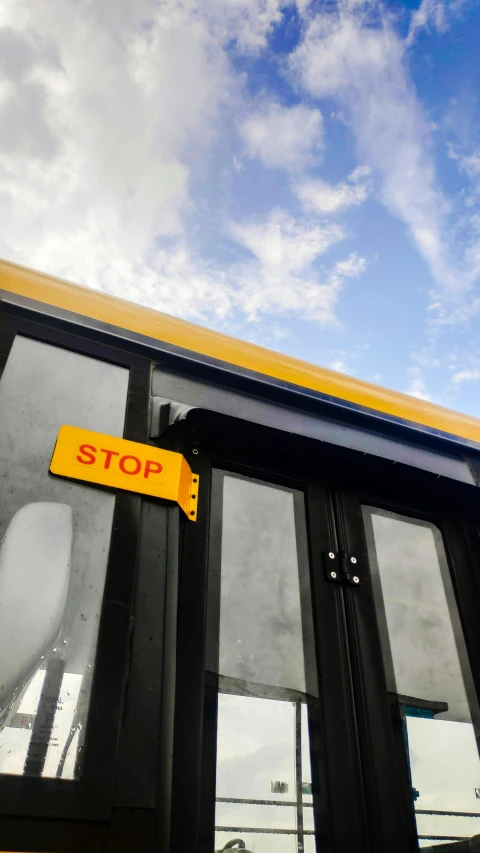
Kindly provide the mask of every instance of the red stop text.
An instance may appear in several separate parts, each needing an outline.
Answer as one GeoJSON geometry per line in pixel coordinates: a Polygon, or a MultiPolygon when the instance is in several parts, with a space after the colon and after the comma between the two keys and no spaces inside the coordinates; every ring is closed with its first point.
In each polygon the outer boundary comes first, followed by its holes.
{"type": "Polygon", "coordinates": [[[82,464],[87,466],[94,465],[98,469],[110,470],[113,472],[117,469],[123,474],[134,476],[143,476],[143,478],[148,479],[150,475],[159,474],[163,471],[163,465],[157,461],[148,459],[144,461],[134,455],[128,454],[122,455],[117,451],[106,448],[98,448],[89,444],[81,444],[79,447],[79,455],[76,456],[77,461],[82,464]]]}

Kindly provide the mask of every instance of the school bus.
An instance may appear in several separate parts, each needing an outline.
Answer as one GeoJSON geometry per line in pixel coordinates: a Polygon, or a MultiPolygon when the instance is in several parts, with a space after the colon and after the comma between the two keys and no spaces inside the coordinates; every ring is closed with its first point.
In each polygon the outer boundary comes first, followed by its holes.
{"type": "Polygon", "coordinates": [[[92,290],[3,262],[0,267],[0,850],[39,853],[210,853],[227,850],[261,853],[399,853],[416,850],[480,851],[479,687],[480,683],[480,422],[473,418],[306,363],[92,290]]]}

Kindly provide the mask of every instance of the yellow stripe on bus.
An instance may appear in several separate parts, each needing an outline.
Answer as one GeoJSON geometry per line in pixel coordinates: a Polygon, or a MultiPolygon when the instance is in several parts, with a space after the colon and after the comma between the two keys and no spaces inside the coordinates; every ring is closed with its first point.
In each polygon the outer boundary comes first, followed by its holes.
{"type": "Polygon", "coordinates": [[[401,393],[395,392],[225,335],[87,287],[79,286],[0,260],[0,288],[7,291],[106,323],[160,341],[298,386],[328,395],[392,416],[480,443],[480,420],[401,393]]]}

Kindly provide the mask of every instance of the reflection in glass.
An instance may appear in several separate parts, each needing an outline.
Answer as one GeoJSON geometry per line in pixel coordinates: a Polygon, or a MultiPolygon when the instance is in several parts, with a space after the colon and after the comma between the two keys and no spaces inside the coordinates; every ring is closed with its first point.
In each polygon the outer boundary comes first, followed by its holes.
{"type": "Polygon", "coordinates": [[[111,435],[122,436],[129,374],[128,370],[17,335],[0,382],[0,463],[2,470],[2,489],[0,493],[0,642],[3,654],[0,660],[0,773],[74,778],[79,775],[113,516],[114,495],[50,476],[49,465],[60,425],[71,424],[111,435]]]}
{"type": "Polygon", "coordinates": [[[0,547],[0,648],[8,651],[3,655],[0,686],[0,722],[9,714],[9,707],[16,696],[28,683],[39,662],[55,643],[63,623],[69,583],[73,532],[71,506],[50,502],[38,502],[26,505],[15,513],[8,526],[0,547]]]}
{"type": "Polygon", "coordinates": [[[251,853],[302,853],[315,851],[307,703],[315,703],[318,694],[313,643],[313,630],[303,495],[299,492],[215,471],[213,479],[212,525],[209,576],[209,632],[207,652],[208,669],[219,676],[215,847],[217,851],[234,838],[241,838],[251,853]]]}
{"type": "Polygon", "coordinates": [[[441,534],[436,526],[424,521],[365,506],[363,510],[388,689],[400,712],[409,766],[420,847],[434,846],[442,839],[456,840],[480,833],[480,780],[480,762],[476,742],[480,718],[464,640],[441,534]]]}
{"type": "Polygon", "coordinates": [[[312,837],[310,849],[314,851],[312,795],[308,793],[302,796],[302,787],[311,792],[310,757],[306,706],[302,704],[224,694],[218,696],[217,770],[216,789],[216,832],[215,849],[220,849],[231,837],[241,837],[251,853],[276,853],[277,849],[296,852],[306,850],[306,839],[312,837]],[[268,833],[255,833],[255,829],[267,829],[268,833]]]}

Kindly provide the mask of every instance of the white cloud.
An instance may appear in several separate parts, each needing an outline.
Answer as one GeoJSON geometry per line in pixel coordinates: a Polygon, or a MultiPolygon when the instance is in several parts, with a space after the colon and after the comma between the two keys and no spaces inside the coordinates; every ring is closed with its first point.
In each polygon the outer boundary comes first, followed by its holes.
{"type": "Polygon", "coordinates": [[[397,35],[379,3],[362,0],[339,0],[337,11],[318,15],[311,20],[303,42],[297,49],[291,60],[292,72],[310,94],[318,98],[335,98],[346,115],[354,133],[360,159],[378,172],[382,180],[381,197],[390,210],[405,222],[419,250],[429,264],[436,280],[447,291],[454,292],[471,284],[473,273],[467,268],[453,270],[449,250],[449,231],[446,222],[449,207],[438,187],[433,160],[430,150],[430,130],[406,70],[405,45],[397,35]]]}
{"type": "Polygon", "coordinates": [[[472,381],[476,381],[480,380],[480,369],[477,368],[473,369],[467,369],[453,373],[451,377],[451,382],[457,386],[466,382],[472,381]]]}
{"type": "MultiPolygon", "coordinates": [[[[474,193],[480,193],[480,149],[475,149],[468,152],[463,151],[450,144],[448,147],[448,155],[451,160],[455,161],[460,172],[464,173],[470,179],[474,193]]],[[[468,206],[472,206],[472,199],[469,204],[468,197],[467,202],[468,206]]]]}
{"type": "MultiPolygon", "coordinates": [[[[443,366],[443,359],[439,359],[437,355],[437,348],[438,344],[436,334],[427,334],[422,347],[411,349],[410,356],[411,365],[406,369],[409,379],[405,390],[407,394],[428,401],[432,401],[433,397],[427,386],[427,377],[431,376],[432,372],[443,366]]],[[[434,402],[443,403],[441,399],[434,402]]]]}
{"type": "Polygon", "coordinates": [[[312,153],[323,146],[323,119],[320,111],[301,104],[290,107],[284,107],[277,103],[270,101],[248,116],[239,129],[249,156],[260,160],[269,168],[281,168],[289,170],[300,170],[312,162],[312,153]]]}
{"type": "Polygon", "coordinates": [[[240,49],[246,52],[256,52],[266,46],[268,37],[274,27],[281,22],[284,8],[292,4],[293,0],[246,0],[208,0],[204,2],[196,0],[169,0],[172,7],[176,5],[185,6],[196,17],[205,18],[211,27],[215,40],[222,43],[233,40],[240,49]]]}
{"type": "Polygon", "coordinates": [[[410,23],[409,32],[406,41],[407,46],[411,46],[415,40],[418,33],[421,29],[431,26],[438,33],[444,33],[448,28],[445,4],[439,0],[422,0],[419,7],[413,12],[410,23]]]}
{"type": "Polygon", "coordinates": [[[471,154],[463,157],[461,162],[463,167],[465,171],[470,177],[480,179],[480,148],[471,154]]]}
{"type": "Polygon", "coordinates": [[[340,357],[336,357],[329,361],[326,366],[330,369],[339,372],[344,373],[348,375],[350,372],[347,366],[344,358],[340,357]]]}
{"type": "MultiPolygon", "coordinates": [[[[220,116],[232,115],[240,102],[240,83],[230,64],[226,48],[234,40],[240,50],[259,50],[282,14],[280,0],[215,0],[200,5],[194,0],[167,0],[161,4],[143,0],[104,0],[96,5],[69,0],[51,7],[37,0],[4,0],[0,8],[0,219],[0,255],[167,312],[219,325],[231,322],[235,314],[253,320],[262,315],[294,315],[323,324],[336,324],[335,308],[344,282],[361,274],[365,260],[352,255],[325,268],[317,265],[326,250],[344,237],[341,227],[333,222],[320,224],[275,210],[263,220],[230,223],[229,235],[245,252],[244,261],[223,265],[200,258],[185,230],[186,215],[195,213],[190,184],[218,134],[220,116]]],[[[245,142],[257,156],[289,169],[308,163],[311,151],[321,145],[323,129],[321,112],[301,105],[287,110],[272,103],[251,115],[244,125],[245,142]]]]}
{"type": "Polygon", "coordinates": [[[220,270],[199,259],[188,242],[184,226],[185,216],[193,210],[190,184],[192,172],[203,168],[203,161],[218,134],[220,111],[235,107],[242,79],[233,73],[225,47],[235,41],[238,50],[255,51],[264,47],[269,33],[282,16],[280,0],[211,0],[203,5],[194,0],[165,0],[160,4],[147,0],[105,0],[94,4],[72,0],[46,5],[40,0],[2,0],[0,14],[0,256],[173,313],[192,318],[222,318],[235,309],[235,281],[230,282],[220,270]]]}
{"type": "MultiPolygon", "coordinates": [[[[440,298],[430,306],[437,325],[445,327],[467,325],[480,314],[480,300],[477,287],[463,294],[463,298],[455,300],[447,300],[440,298]]],[[[462,217],[461,224],[463,231],[463,240],[465,248],[465,258],[468,270],[467,283],[480,279],[480,213],[473,212],[462,217]]]]}
{"type": "Polygon", "coordinates": [[[439,34],[445,33],[449,28],[452,17],[457,16],[462,7],[466,4],[467,0],[421,0],[420,6],[413,12],[411,17],[409,31],[405,42],[407,46],[411,46],[415,41],[419,32],[423,29],[432,30],[439,34]]]}
{"type": "MultiPolygon", "coordinates": [[[[268,314],[301,317],[323,325],[335,325],[338,300],[346,281],[360,276],[366,261],[355,254],[324,264],[325,252],[344,238],[342,227],[333,221],[320,222],[275,210],[261,220],[238,221],[230,225],[229,235],[244,251],[244,261],[224,265],[200,257],[188,235],[186,220],[197,213],[192,187],[218,137],[222,122],[245,110],[241,89],[244,79],[234,71],[229,58],[233,41],[238,51],[262,50],[273,27],[280,22],[285,0],[163,0],[161,4],[148,0],[103,0],[99,3],[71,0],[49,5],[37,0],[0,0],[0,255],[25,264],[167,312],[203,322],[226,324],[238,315],[251,321],[268,314]]],[[[273,102],[265,102],[247,117],[241,129],[248,153],[268,165],[296,171],[310,165],[324,142],[321,110],[300,104],[287,109],[273,102]]],[[[353,174],[346,183],[351,192],[360,192],[364,176],[353,174]]],[[[238,158],[232,166],[240,172],[243,164],[238,158]]]]}
{"type": "Polygon", "coordinates": [[[320,324],[336,325],[335,308],[346,279],[357,277],[364,271],[365,260],[354,255],[335,263],[331,269],[320,276],[313,265],[329,248],[343,238],[343,231],[339,225],[331,223],[321,225],[301,220],[294,220],[283,210],[274,210],[266,220],[232,224],[229,229],[233,239],[247,250],[253,258],[240,264],[237,270],[237,291],[235,299],[250,320],[256,320],[260,314],[291,312],[306,319],[313,320],[320,324]]]}
{"type": "Polygon", "coordinates": [[[298,222],[281,209],[275,209],[265,221],[253,221],[242,223],[231,223],[229,230],[233,238],[256,256],[264,268],[274,272],[284,271],[297,272],[308,266],[331,246],[344,237],[344,232],[338,224],[321,225],[307,221],[298,222]]]}
{"type": "Polygon", "coordinates": [[[431,398],[427,391],[425,379],[421,376],[419,372],[415,372],[414,368],[410,369],[413,373],[406,390],[406,393],[421,400],[430,401],[431,398]]]}
{"type": "Polygon", "coordinates": [[[349,175],[346,181],[333,185],[319,179],[308,179],[296,185],[295,191],[304,209],[311,213],[328,214],[337,213],[351,207],[355,207],[364,202],[369,194],[371,169],[369,167],[359,166],[349,175]]]}
{"type": "Polygon", "coordinates": [[[476,382],[480,381],[480,359],[478,347],[467,346],[461,341],[449,355],[447,366],[450,375],[449,379],[450,387],[456,390],[465,383],[476,382]]]}
{"type": "MultiPolygon", "coordinates": [[[[346,280],[358,277],[365,268],[365,260],[353,255],[335,263],[321,274],[313,266],[328,249],[343,239],[343,230],[333,222],[321,226],[306,220],[295,220],[284,211],[276,209],[264,220],[230,223],[229,232],[233,241],[247,252],[245,260],[222,267],[196,259],[182,241],[177,241],[167,249],[157,252],[150,266],[132,264],[107,266],[110,248],[108,244],[97,251],[105,253],[105,274],[102,288],[111,293],[117,293],[119,281],[130,282],[123,286],[122,295],[158,309],[203,322],[207,317],[218,325],[227,324],[238,311],[251,322],[265,315],[279,315],[296,316],[323,325],[338,326],[335,311],[337,302],[346,280]]],[[[276,340],[289,332],[284,329],[271,335],[276,340]]],[[[92,263],[96,269],[103,261],[96,256],[92,263]]]]}
{"type": "Polygon", "coordinates": [[[0,201],[7,226],[0,232],[0,254],[99,287],[109,265],[145,262],[159,236],[182,233],[181,215],[188,204],[188,186],[193,140],[197,151],[205,150],[213,133],[216,114],[230,82],[224,54],[212,44],[205,26],[196,25],[166,3],[159,7],[144,0],[134,4],[105,2],[79,5],[69,0],[56,7],[17,0],[4,4],[11,27],[2,31],[3,41],[16,41],[15,52],[23,57],[20,64],[1,57],[8,89],[1,102],[2,132],[0,139],[0,201]],[[104,243],[110,245],[110,259],[100,248],[104,243]],[[13,138],[4,130],[14,120],[13,138]]]}

